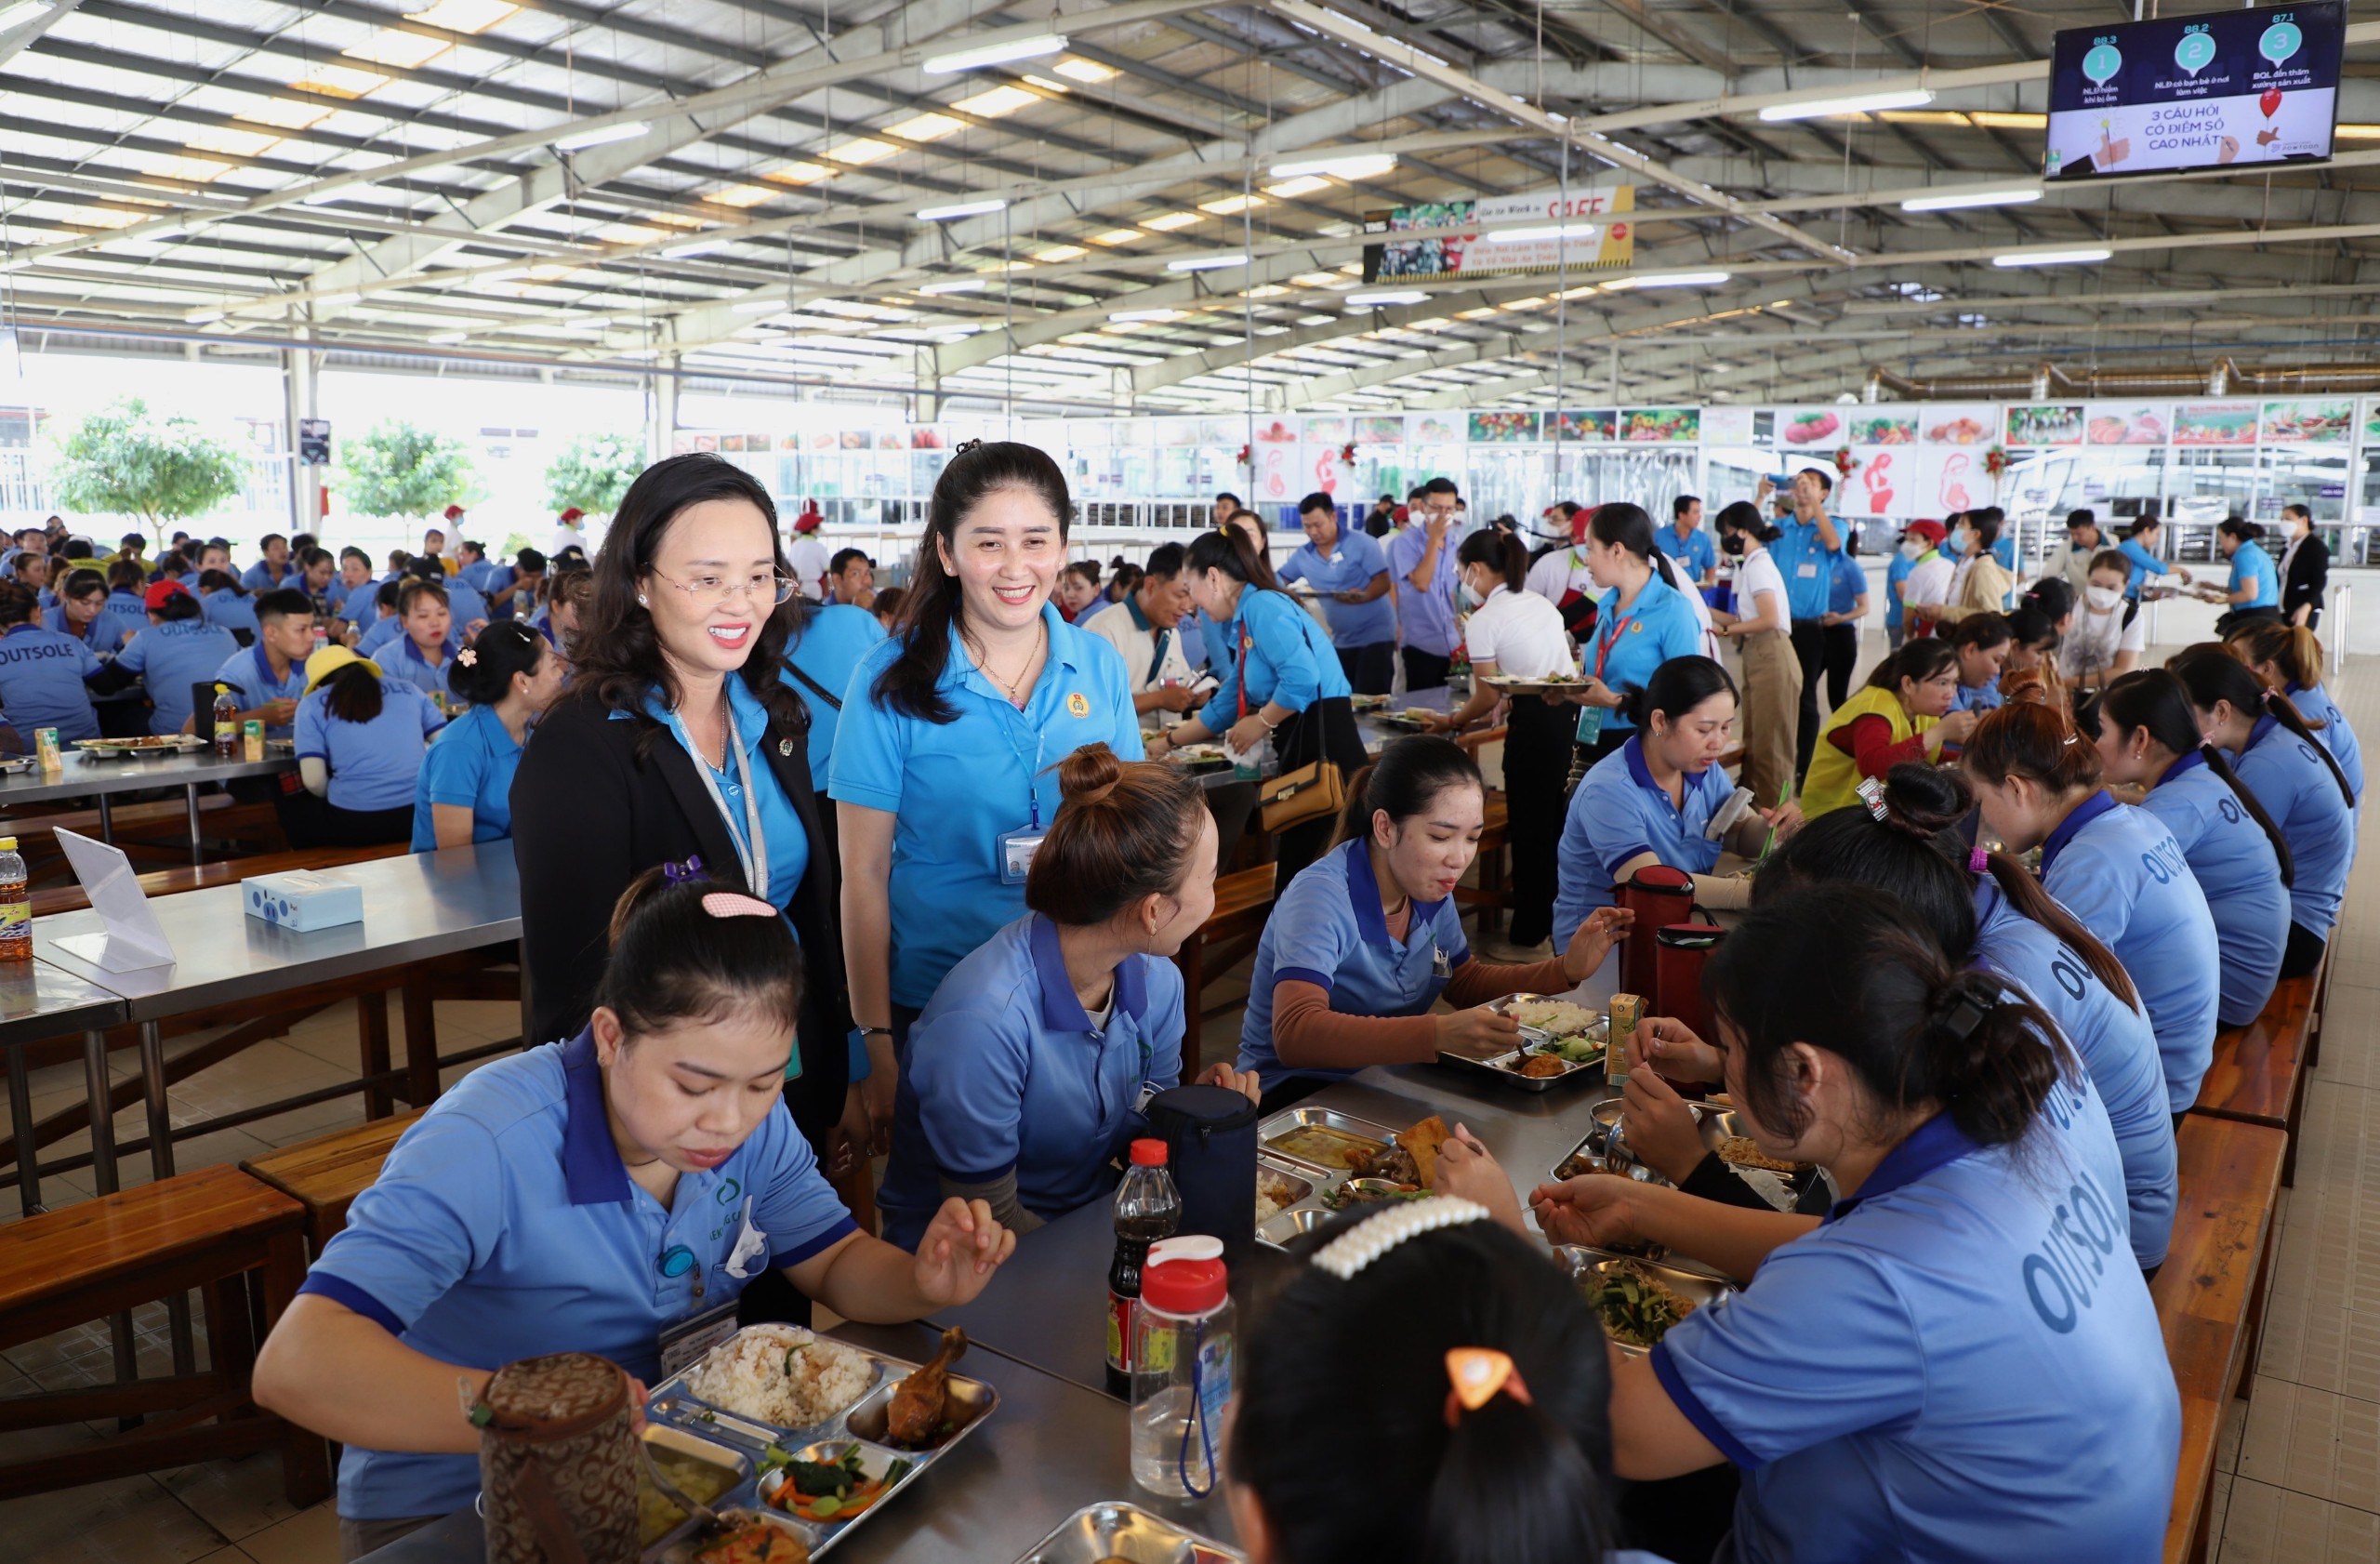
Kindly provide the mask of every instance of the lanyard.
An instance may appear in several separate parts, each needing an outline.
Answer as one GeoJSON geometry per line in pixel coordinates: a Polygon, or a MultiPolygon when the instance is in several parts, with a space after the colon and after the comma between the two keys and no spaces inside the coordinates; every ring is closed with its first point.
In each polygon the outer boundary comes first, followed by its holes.
{"type": "MultiPolygon", "coordinates": [[[[761,900],[774,902],[770,893],[770,868],[764,828],[747,756],[731,704],[723,705],[729,747],[745,797],[746,826],[748,842],[736,836],[734,817],[721,791],[711,767],[696,750],[697,770],[707,793],[727,825],[748,891],[761,900]]],[[[726,704],[728,696],[722,689],[721,699],[726,704]]]]}
{"type": "Polygon", "coordinates": [[[1155,684],[1166,659],[1172,633],[1171,629],[1160,629],[1157,632],[1155,643],[1155,652],[1144,683],[1155,684]]]}
{"type": "MultiPolygon", "coordinates": [[[[1626,632],[1642,614],[1641,604],[1637,613],[1607,621],[1597,636],[1595,676],[1600,681],[1604,675],[1608,653],[1620,635],[1626,632]]],[[[1617,594],[1614,595],[1615,609],[1618,603],[1617,594]]]]}

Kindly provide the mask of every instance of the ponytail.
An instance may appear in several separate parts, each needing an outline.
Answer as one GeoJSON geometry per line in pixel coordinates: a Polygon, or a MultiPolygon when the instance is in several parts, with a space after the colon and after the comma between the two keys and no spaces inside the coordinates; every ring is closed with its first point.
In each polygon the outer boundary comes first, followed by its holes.
{"type": "Polygon", "coordinates": [[[1991,851],[1986,855],[1987,870],[2013,909],[2051,933],[2081,958],[2101,984],[2135,1013],[2142,1013],[2142,1002],[2126,969],[2113,952],[2045,890],[2039,879],[2022,860],[2003,851],[1991,851]]]}
{"type": "Polygon", "coordinates": [[[1527,552],[1515,535],[1492,529],[1474,533],[1464,539],[1457,552],[1457,563],[1461,565],[1483,564],[1501,576],[1508,590],[1516,592],[1525,590],[1528,565],[1527,552]]]}
{"type": "Polygon", "coordinates": [[[2197,749],[2211,772],[2225,782],[2243,808],[2266,834],[2275,853],[2283,887],[2294,886],[2294,858],[2284,835],[2252,790],[2241,782],[2218,747],[2202,742],[2188,693],[2183,684],[2168,669],[2149,669],[2127,673],[2112,683],[2096,703],[2101,721],[2112,724],[2119,736],[2132,730],[2146,730],[2153,743],[2178,756],[2197,749]]]}
{"type": "Polygon", "coordinates": [[[2326,764],[2349,808],[2356,804],[2354,790],[2335,759],[2320,742],[2287,697],[2265,685],[2247,667],[2221,644],[2202,643],[2184,649],[2167,661],[2166,667],[2180,682],[2193,709],[2208,712],[2219,704],[2228,704],[2237,715],[2253,720],[2257,712],[2272,717],[2279,725],[2311,747],[2326,764]]]}
{"type": "Polygon", "coordinates": [[[1544,1412],[1501,1394],[1477,1411],[1461,1412],[1428,1484],[1421,1545],[1417,1557],[1462,1564],[1495,1564],[1516,1559],[1600,1560],[1608,1557],[1615,1544],[1602,1500],[1609,1483],[1598,1476],[1570,1432],[1544,1412]]]}
{"type": "Polygon", "coordinates": [[[690,864],[665,864],[647,869],[632,881],[615,904],[609,926],[610,956],[593,999],[596,1005],[614,1011],[629,1039],[654,1034],[685,1021],[709,1022],[746,1014],[780,1025],[789,1038],[800,1022],[803,958],[784,918],[716,913],[706,903],[709,896],[738,891],[737,885],[710,879],[690,864]]]}
{"type": "Polygon", "coordinates": [[[1755,505],[1748,501],[1738,500],[1723,508],[1714,518],[1714,528],[1722,532],[1730,531],[1739,532],[1765,545],[1777,541],[1783,536],[1782,529],[1767,522],[1755,505]]]}
{"type": "Polygon", "coordinates": [[[2307,628],[2272,621],[2253,622],[2233,634],[2228,643],[2245,654],[2244,658],[2254,669],[2269,666],[2279,669],[2286,684],[2301,690],[2316,688],[2322,683],[2323,649],[2316,634],[2307,628]]]}

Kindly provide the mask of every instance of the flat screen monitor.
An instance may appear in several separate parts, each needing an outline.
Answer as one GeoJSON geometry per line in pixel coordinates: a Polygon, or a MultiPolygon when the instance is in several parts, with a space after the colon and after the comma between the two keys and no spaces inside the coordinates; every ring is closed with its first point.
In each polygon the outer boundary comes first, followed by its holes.
{"type": "Polygon", "coordinates": [[[2323,161],[2331,157],[2346,20],[2342,0],[2316,4],[2217,12],[2057,32],[2054,46],[2043,175],[2050,179],[2091,179],[2245,166],[2323,161]]]}

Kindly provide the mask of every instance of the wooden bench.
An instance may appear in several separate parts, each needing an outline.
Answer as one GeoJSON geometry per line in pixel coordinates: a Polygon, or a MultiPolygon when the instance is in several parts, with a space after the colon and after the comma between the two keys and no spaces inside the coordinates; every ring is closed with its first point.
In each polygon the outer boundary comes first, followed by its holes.
{"type": "Polygon", "coordinates": [[[230,1166],[218,1166],[39,1214],[0,1230],[0,1349],[199,1289],[204,1291],[210,1364],[206,1371],[141,1380],[135,1365],[119,1363],[119,1379],[101,1386],[0,1398],[0,1431],[139,1416],[142,1426],[93,1445],[0,1464],[0,1500],[269,1449],[281,1451],[285,1496],[300,1509],[317,1504],[331,1491],[324,1441],[255,1407],[248,1391],[258,1344],[250,1275],[261,1277],[263,1325],[267,1331],[292,1301],[304,1276],[304,1208],[296,1200],[230,1166]]]}
{"type": "Polygon", "coordinates": [[[1185,1042],[1184,1080],[1197,1074],[1197,1022],[1228,1007],[1209,1011],[1202,1006],[1203,990],[1213,973],[1226,972],[1254,950],[1276,895],[1276,865],[1268,863],[1216,878],[1214,909],[1201,928],[1187,938],[1174,959],[1184,979],[1185,1013],[1193,1018],[1185,1042]]]}
{"type": "Polygon", "coordinates": [[[2192,1112],[2268,1125],[2286,1131],[2291,1140],[2282,1173],[2283,1185],[2294,1184],[2295,1148],[2303,1108],[2307,1067],[2319,1014],[2318,998],[2327,965],[2305,976],[2281,979],[2254,1022],[2218,1032],[2208,1069],[2192,1112]]]}
{"type": "Polygon", "coordinates": [[[2278,1127],[2194,1112],[2186,1116],[2177,1133],[2179,1199],[2170,1252],[2149,1287],[2182,1404],[2182,1448],[2163,1557],[2167,1564],[2199,1564],[2208,1557],[2211,1493],[2215,1449],[2230,1400],[2249,1388],[2274,1233],[2272,1222],[2289,1136],[2278,1127]]]}
{"type": "Polygon", "coordinates": [[[305,1213],[305,1227],[311,1253],[318,1256],[332,1238],[344,1228],[347,1212],[354,1198],[377,1179],[386,1159],[402,1133],[421,1117],[421,1109],[335,1132],[240,1163],[241,1170],[298,1201],[305,1213]]]}

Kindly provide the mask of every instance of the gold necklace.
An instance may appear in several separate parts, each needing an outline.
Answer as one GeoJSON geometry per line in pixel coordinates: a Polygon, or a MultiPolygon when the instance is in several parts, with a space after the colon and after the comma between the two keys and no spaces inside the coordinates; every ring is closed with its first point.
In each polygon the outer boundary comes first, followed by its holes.
{"type": "Polygon", "coordinates": [[[1042,656],[1047,635],[1046,621],[1037,621],[1039,631],[1034,650],[1029,654],[1014,681],[1004,678],[991,665],[985,651],[978,640],[970,632],[962,630],[961,637],[980,669],[1003,688],[1011,704],[1021,709],[1025,702],[1019,689],[1026,675],[1042,656]]]}

